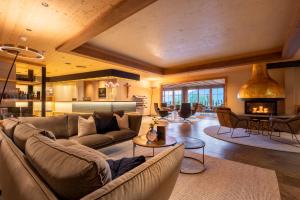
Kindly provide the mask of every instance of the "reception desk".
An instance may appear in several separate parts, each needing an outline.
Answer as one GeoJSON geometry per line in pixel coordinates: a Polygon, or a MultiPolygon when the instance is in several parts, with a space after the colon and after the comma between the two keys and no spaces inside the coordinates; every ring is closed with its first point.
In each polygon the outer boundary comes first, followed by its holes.
{"type": "Polygon", "coordinates": [[[124,110],[126,112],[136,112],[136,102],[128,101],[103,101],[99,102],[72,102],[72,112],[81,113],[93,113],[94,111],[105,112],[112,112],[120,110],[124,110]]]}
{"type": "MultiPolygon", "coordinates": [[[[132,101],[52,101],[54,102],[49,101],[47,102],[46,103],[46,107],[47,115],[52,115],[66,113],[92,113],[96,111],[101,112],[111,112],[120,110],[124,110],[126,112],[136,112],[136,102],[132,101]]],[[[41,102],[34,102],[33,105],[33,110],[36,115],[41,112],[41,102]]]]}

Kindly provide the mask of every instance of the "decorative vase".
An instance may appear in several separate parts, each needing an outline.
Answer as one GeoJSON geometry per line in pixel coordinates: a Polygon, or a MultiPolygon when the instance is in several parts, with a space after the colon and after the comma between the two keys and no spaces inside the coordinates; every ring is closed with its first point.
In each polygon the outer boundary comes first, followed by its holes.
{"type": "Polygon", "coordinates": [[[150,128],[146,135],[146,137],[149,143],[150,142],[151,143],[157,141],[157,132],[154,128],[150,128]]]}

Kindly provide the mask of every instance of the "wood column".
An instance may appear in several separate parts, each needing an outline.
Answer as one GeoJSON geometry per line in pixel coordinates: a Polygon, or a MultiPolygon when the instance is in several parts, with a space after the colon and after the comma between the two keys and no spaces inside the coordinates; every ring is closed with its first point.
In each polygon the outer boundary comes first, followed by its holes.
{"type": "Polygon", "coordinates": [[[46,68],[44,65],[41,70],[42,70],[42,80],[41,95],[41,116],[44,117],[46,116],[46,68]]]}

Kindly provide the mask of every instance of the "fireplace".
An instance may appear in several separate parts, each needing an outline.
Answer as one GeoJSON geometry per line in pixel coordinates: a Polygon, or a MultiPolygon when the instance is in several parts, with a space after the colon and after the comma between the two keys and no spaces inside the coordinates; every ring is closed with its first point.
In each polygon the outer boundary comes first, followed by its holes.
{"type": "Polygon", "coordinates": [[[259,100],[246,100],[245,103],[245,114],[252,114],[269,115],[277,115],[277,100],[263,99],[259,100]]]}

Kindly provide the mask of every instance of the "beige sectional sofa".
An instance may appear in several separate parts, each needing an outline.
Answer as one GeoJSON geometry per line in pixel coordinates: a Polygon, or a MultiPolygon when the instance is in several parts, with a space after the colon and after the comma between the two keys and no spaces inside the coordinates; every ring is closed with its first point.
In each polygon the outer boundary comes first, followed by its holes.
{"type": "Polygon", "coordinates": [[[130,116],[129,119],[130,130],[115,131],[107,134],[99,134],[101,137],[90,135],[83,139],[76,136],[77,128],[76,121],[77,115],[66,115],[62,116],[43,118],[20,118],[18,123],[13,130],[13,125],[6,125],[7,129],[0,130],[0,188],[2,192],[1,198],[5,200],[15,199],[13,200],[72,199],[83,199],[87,200],[96,199],[115,200],[119,199],[126,200],[164,200],[168,199],[172,191],[179,173],[184,150],[182,145],[177,145],[161,153],[139,166],[119,177],[110,181],[106,159],[111,159],[95,149],[111,145],[131,138],[138,134],[141,121],[141,116],[130,116]],[[52,140],[40,133],[39,129],[44,129],[52,131],[58,139],[52,140]],[[104,182],[104,186],[100,185],[104,182]],[[80,198],[76,198],[79,194],[80,198]]]}

